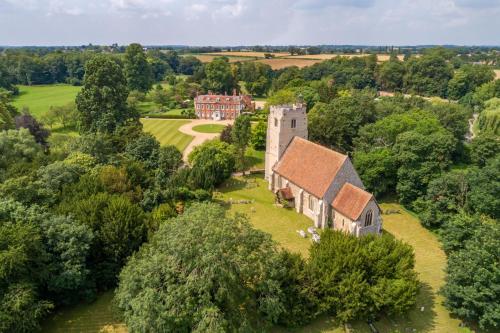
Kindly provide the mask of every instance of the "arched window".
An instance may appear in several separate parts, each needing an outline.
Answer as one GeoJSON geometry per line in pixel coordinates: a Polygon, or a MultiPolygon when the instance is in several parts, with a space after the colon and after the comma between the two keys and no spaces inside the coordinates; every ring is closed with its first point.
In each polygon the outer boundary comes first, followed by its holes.
{"type": "Polygon", "coordinates": [[[366,227],[372,225],[372,220],[373,214],[372,210],[370,210],[366,213],[365,217],[365,221],[364,226],[366,227]]]}

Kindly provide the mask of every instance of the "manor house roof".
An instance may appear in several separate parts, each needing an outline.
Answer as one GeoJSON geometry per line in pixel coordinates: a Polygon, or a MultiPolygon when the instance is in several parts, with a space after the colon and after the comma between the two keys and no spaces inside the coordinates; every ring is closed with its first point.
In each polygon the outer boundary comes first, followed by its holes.
{"type": "Polygon", "coordinates": [[[332,207],[337,211],[343,215],[354,221],[358,220],[358,219],[367,205],[373,197],[371,193],[364,191],[364,190],[349,183],[345,183],[337,195],[334,199],[332,203],[332,207]]]}
{"type": "Polygon", "coordinates": [[[275,172],[301,188],[319,198],[323,198],[326,192],[334,180],[338,172],[348,157],[345,155],[332,150],[299,137],[294,137],[280,160],[274,168],[275,172]]]}

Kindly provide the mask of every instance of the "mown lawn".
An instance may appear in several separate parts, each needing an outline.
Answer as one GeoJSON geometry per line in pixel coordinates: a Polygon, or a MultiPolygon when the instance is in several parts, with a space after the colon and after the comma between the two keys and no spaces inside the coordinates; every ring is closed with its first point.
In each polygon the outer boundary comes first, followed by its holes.
{"type": "Polygon", "coordinates": [[[154,119],[146,119],[144,117],[141,121],[144,127],[144,131],[150,133],[155,136],[161,145],[174,145],[182,152],[187,146],[191,141],[193,137],[180,132],[178,129],[181,126],[190,122],[190,120],[154,119]]]}
{"type": "Polygon", "coordinates": [[[114,292],[110,291],[99,296],[96,301],[88,304],[82,304],[66,309],[62,308],[47,319],[42,327],[42,333],[96,333],[100,332],[119,333],[126,333],[127,329],[121,321],[117,310],[113,305],[112,300],[114,292]]]}
{"type": "Polygon", "coordinates": [[[201,124],[203,125],[198,125],[193,127],[192,129],[197,132],[204,133],[221,133],[222,131],[225,127],[225,125],[215,124],[201,124]]]}
{"type": "Polygon", "coordinates": [[[55,84],[53,85],[23,86],[24,85],[19,86],[20,94],[15,97],[12,104],[20,110],[24,107],[28,107],[30,112],[34,117],[39,117],[49,110],[50,106],[62,106],[75,101],[76,95],[80,91],[81,87],[63,84],[55,84]]]}

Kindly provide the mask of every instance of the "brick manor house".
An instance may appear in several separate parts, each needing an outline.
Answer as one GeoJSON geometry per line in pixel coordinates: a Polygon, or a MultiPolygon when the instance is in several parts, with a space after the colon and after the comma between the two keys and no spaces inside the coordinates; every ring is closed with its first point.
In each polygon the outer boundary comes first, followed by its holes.
{"type": "Polygon", "coordinates": [[[244,111],[253,111],[252,97],[248,95],[236,94],[236,90],[234,90],[232,95],[216,95],[209,91],[207,95],[199,95],[194,99],[195,111],[197,118],[201,119],[220,120],[233,120],[237,117],[244,111]]]}
{"type": "Polygon", "coordinates": [[[272,106],[269,113],[265,161],[265,176],[270,188],[280,201],[286,201],[288,205],[295,208],[297,212],[305,215],[314,221],[314,225],[318,228],[331,228],[359,236],[372,233],[377,234],[381,232],[382,224],[381,211],[373,195],[364,190],[364,186],[348,156],[314,143],[307,140],[308,135],[306,107],[299,103],[295,105],[272,106]]]}

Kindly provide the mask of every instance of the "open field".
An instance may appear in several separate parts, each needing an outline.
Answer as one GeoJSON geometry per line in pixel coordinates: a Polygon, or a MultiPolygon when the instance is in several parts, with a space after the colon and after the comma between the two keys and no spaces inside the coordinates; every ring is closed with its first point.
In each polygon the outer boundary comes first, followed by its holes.
{"type": "Polygon", "coordinates": [[[496,77],[497,80],[500,79],[500,70],[498,69],[496,69],[494,70],[496,77]]]}
{"type": "Polygon", "coordinates": [[[256,61],[269,65],[275,70],[280,69],[292,66],[296,66],[301,68],[313,65],[320,62],[325,60],[309,59],[303,59],[292,57],[294,58],[288,57],[290,58],[284,58],[264,59],[260,59],[256,61]]]}
{"type": "Polygon", "coordinates": [[[257,59],[257,57],[241,56],[231,56],[223,54],[216,55],[212,54],[194,54],[192,55],[201,61],[201,62],[206,63],[210,62],[214,59],[218,57],[225,56],[228,58],[230,63],[240,62],[245,61],[251,61],[257,59]]]}
{"type": "MultiPolygon", "coordinates": [[[[317,54],[315,55],[299,55],[287,57],[285,58],[289,59],[293,59],[291,58],[298,59],[321,60],[328,60],[339,56],[342,57],[352,58],[359,57],[365,57],[370,55],[368,54],[317,54]]],[[[390,59],[390,55],[386,54],[378,54],[376,59],[380,62],[388,61],[390,59]]],[[[405,55],[398,55],[398,59],[403,60],[404,56],[405,55]]]]}
{"type": "Polygon", "coordinates": [[[62,106],[75,101],[76,96],[82,87],[62,84],[58,84],[56,85],[19,86],[20,94],[14,98],[14,100],[12,104],[20,110],[24,107],[28,107],[30,112],[34,117],[39,117],[49,110],[50,106],[62,106]]]}
{"type": "MultiPolygon", "coordinates": [[[[227,51],[225,52],[217,52],[207,53],[211,55],[224,56],[245,57],[265,58],[265,54],[269,53],[268,52],[264,52],[242,51],[227,51]]],[[[286,52],[275,53],[269,52],[270,53],[276,57],[283,57],[290,56],[290,53],[286,52]]]]}
{"type": "Polygon", "coordinates": [[[189,144],[194,138],[181,132],[177,130],[181,126],[192,121],[189,120],[178,120],[150,119],[146,119],[142,118],[141,121],[144,127],[144,131],[150,133],[155,136],[161,145],[174,145],[182,152],[189,144]]]}
{"type": "Polygon", "coordinates": [[[99,296],[96,301],[89,304],[83,304],[75,306],[69,309],[62,309],[51,316],[45,322],[42,328],[42,333],[81,333],[100,332],[125,333],[128,331],[125,326],[120,320],[116,310],[112,305],[113,292],[109,291],[99,296]]]}
{"type": "Polygon", "coordinates": [[[201,124],[203,125],[198,125],[193,127],[192,130],[202,133],[221,133],[222,131],[225,127],[225,125],[217,124],[201,124]]]}

